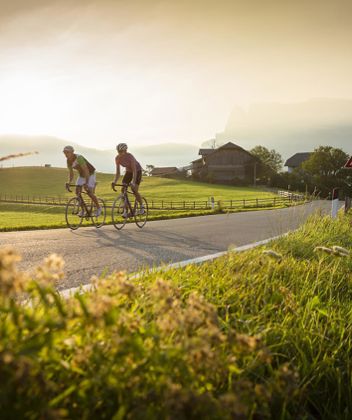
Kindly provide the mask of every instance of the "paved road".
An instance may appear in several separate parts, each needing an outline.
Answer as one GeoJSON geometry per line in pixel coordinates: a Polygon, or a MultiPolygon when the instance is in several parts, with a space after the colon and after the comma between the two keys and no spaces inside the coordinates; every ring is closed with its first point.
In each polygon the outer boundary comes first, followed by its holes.
{"type": "Polygon", "coordinates": [[[0,246],[12,245],[23,257],[20,268],[29,271],[40,264],[49,253],[56,253],[64,257],[66,278],[57,288],[62,289],[89,283],[91,275],[121,270],[132,272],[151,266],[158,266],[164,263],[176,262],[227,250],[231,246],[240,246],[275,236],[296,228],[313,212],[319,208],[328,213],[332,202],[317,201],[304,205],[285,209],[205,216],[181,219],[148,222],[142,230],[134,224],[126,225],[122,231],[118,231],[112,226],[105,226],[100,229],[90,227],[72,231],[65,229],[0,233],[0,246]]]}

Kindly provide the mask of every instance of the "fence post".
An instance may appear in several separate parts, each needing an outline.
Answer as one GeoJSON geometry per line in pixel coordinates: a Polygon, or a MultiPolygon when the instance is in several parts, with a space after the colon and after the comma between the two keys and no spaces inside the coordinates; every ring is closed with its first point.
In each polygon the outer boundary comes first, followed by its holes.
{"type": "Polygon", "coordinates": [[[243,200],[243,206],[245,209],[246,205],[246,200],[243,200]]]}

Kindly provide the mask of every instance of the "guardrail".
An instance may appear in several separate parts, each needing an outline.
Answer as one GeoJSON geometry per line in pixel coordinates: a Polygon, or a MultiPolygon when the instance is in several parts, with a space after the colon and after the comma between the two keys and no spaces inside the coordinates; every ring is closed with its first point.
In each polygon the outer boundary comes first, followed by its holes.
{"type": "MultiPolygon", "coordinates": [[[[275,207],[285,204],[289,204],[296,201],[305,201],[305,195],[289,193],[291,194],[280,194],[276,197],[246,199],[228,200],[221,200],[212,202],[207,200],[197,201],[190,201],[156,200],[148,199],[149,210],[178,210],[182,211],[193,210],[230,209],[275,207]]],[[[60,197],[18,195],[0,194],[0,202],[3,202],[16,204],[39,205],[65,206],[67,202],[67,197],[60,197]]],[[[105,198],[106,205],[109,209],[112,206],[113,200],[106,200],[105,198]]]]}

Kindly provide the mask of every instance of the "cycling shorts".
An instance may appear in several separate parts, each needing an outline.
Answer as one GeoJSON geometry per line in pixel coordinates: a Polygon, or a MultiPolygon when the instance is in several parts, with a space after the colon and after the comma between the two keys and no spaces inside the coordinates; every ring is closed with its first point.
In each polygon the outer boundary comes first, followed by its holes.
{"type": "MultiPolygon", "coordinates": [[[[89,176],[88,182],[87,184],[89,188],[94,189],[96,184],[96,176],[94,172],[93,174],[89,176]]],[[[86,178],[84,177],[78,177],[76,182],[76,186],[83,186],[85,183],[86,185],[86,178]]]]}
{"type": "MultiPolygon", "coordinates": [[[[126,172],[123,178],[122,183],[128,184],[132,181],[133,177],[133,173],[131,172],[126,172]]],[[[142,175],[142,171],[140,170],[138,171],[137,172],[136,181],[136,185],[139,185],[141,182],[142,175]]]]}

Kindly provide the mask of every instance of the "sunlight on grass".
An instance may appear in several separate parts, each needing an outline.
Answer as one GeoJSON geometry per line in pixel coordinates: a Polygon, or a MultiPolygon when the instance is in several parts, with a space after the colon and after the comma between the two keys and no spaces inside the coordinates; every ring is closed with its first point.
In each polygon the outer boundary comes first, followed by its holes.
{"type": "Polygon", "coordinates": [[[12,250],[0,250],[0,314],[1,320],[0,383],[1,407],[10,408],[14,418],[27,418],[33,413],[45,413],[46,417],[65,418],[185,418],[225,419],[240,418],[347,418],[352,409],[350,358],[352,347],[351,218],[340,216],[338,220],[316,215],[296,232],[262,247],[243,253],[232,252],[212,262],[159,272],[148,272],[133,280],[121,271],[102,278],[92,278],[95,288],[90,292],[62,299],[55,289],[62,279],[63,261],[57,256],[48,257],[31,278],[15,270],[18,257],[12,250]],[[31,298],[31,305],[24,305],[19,296],[31,298]],[[323,247],[331,249],[332,253],[321,252],[323,247]]]}

